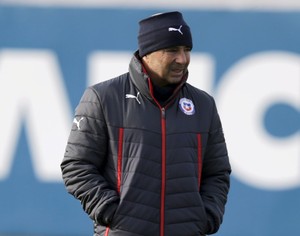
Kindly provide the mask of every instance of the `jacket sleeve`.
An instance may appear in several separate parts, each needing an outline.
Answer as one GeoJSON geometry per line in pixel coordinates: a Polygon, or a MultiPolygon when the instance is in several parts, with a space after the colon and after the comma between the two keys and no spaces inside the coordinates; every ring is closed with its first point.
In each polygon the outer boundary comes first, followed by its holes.
{"type": "Polygon", "coordinates": [[[231,169],[228,156],[227,149],[223,132],[221,123],[216,107],[214,100],[213,101],[213,112],[211,124],[208,136],[208,140],[206,150],[204,154],[202,178],[202,182],[200,190],[207,214],[208,221],[207,226],[206,233],[211,234],[217,232],[222,222],[223,217],[225,209],[225,205],[227,201],[227,196],[229,191],[230,183],[230,177],[231,169]]]}
{"type": "Polygon", "coordinates": [[[105,121],[98,96],[92,88],[88,88],[83,95],[76,109],[74,121],[67,144],[63,160],[61,164],[62,176],[68,192],[81,201],[84,210],[90,217],[90,218],[100,224],[105,225],[109,223],[104,220],[108,217],[104,215],[109,206],[115,206],[119,198],[117,192],[108,183],[103,176],[101,172],[106,161],[107,155],[107,130],[105,121]]]}

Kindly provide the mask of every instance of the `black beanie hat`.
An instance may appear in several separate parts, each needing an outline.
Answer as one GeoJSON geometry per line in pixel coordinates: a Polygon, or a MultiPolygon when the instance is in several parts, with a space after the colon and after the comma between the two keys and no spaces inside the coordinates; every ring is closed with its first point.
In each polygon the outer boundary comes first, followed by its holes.
{"type": "Polygon", "coordinates": [[[174,12],[161,13],[153,15],[148,18],[144,19],[139,22],[139,33],[138,38],[139,52],[140,58],[152,52],[162,49],[177,46],[186,46],[192,48],[193,46],[192,41],[192,37],[189,26],[187,24],[184,20],[182,14],[176,11],[174,12]]]}

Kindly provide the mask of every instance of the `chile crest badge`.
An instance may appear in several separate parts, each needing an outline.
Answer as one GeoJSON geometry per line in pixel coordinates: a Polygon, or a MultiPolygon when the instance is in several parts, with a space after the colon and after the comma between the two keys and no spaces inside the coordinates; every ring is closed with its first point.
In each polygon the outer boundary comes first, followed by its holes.
{"type": "Polygon", "coordinates": [[[182,112],[187,115],[193,115],[195,112],[195,108],[193,102],[189,99],[185,98],[181,98],[179,102],[179,106],[182,112]]]}

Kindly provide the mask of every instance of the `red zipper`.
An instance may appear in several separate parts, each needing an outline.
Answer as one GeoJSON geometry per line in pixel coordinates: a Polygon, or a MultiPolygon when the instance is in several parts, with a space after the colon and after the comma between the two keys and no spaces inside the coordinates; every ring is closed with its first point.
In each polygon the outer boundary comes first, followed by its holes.
{"type": "Polygon", "coordinates": [[[160,236],[164,236],[164,232],[165,212],[165,193],[166,173],[166,126],[165,113],[165,109],[163,108],[161,108],[161,113],[162,119],[161,117],[162,136],[162,168],[161,173],[162,171],[161,188],[161,199],[160,222],[160,236]]]}
{"type": "Polygon", "coordinates": [[[160,217],[160,236],[164,236],[165,213],[165,202],[166,174],[166,126],[165,111],[166,107],[171,103],[168,103],[165,107],[161,107],[159,103],[155,98],[153,94],[153,87],[150,78],[148,78],[148,83],[151,95],[156,104],[159,108],[161,112],[161,119],[162,139],[162,159],[161,163],[162,163],[161,171],[162,175],[161,180],[161,198],[160,217]]]}

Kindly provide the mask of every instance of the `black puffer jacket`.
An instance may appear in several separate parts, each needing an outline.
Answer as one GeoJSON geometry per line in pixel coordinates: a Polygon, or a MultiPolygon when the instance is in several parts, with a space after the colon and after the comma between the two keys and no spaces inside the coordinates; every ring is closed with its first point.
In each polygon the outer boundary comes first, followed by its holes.
{"type": "Polygon", "coordinates": [[[126,236],[193,236],[213,233],[217,231],[222,221],[223,214],[229,188],[229,180],[230,168],[225,141],[220,121],[213,98],[206,93],[182,81],[164,107],[160,106],[153,97],[152,93],[151,82],[143,72],[140,61],[134,56],[130,64],[129,72],[114,79],[100,83],[89,88],[85,92],[76,110],[74,122],[61,166],[65,184],[69,192],[81,201],[84,209],[95,222],[95,235],[126,236]]]}

